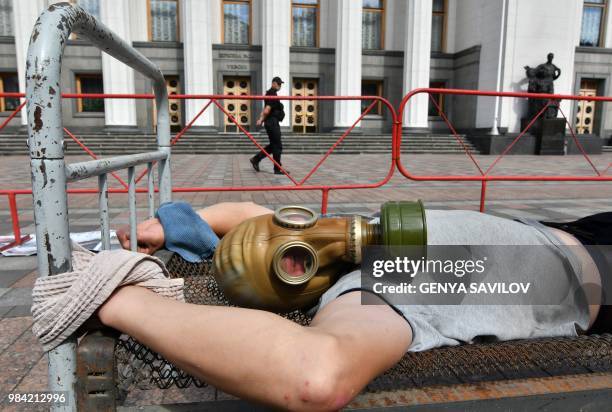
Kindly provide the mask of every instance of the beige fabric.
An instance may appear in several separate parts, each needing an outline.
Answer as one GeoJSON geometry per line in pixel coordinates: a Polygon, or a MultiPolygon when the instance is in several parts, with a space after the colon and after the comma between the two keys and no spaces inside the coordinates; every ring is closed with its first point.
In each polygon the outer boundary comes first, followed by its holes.
{"type": "Polygon", "coordinates": [[[184,302],[183,289],[183,279],[169,279],[167,270],[159,259],[148,255],[124,250],[103,251],[97,254],[91,252],[73,243],[72,261],[73,271],[57,275],[37,279],[33,291],[32,313],[34,322],[33,332],[38,338],[46,351],[53,349],[78,329],[108,298],[116,288],[126,285],[136,285],[147,288],[161,295],[184,302]]]}

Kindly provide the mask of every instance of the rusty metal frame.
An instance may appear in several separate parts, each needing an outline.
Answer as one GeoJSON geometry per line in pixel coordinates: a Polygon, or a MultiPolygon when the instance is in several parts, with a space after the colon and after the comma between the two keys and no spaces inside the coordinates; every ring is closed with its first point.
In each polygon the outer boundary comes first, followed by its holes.
{"type": "MultiPolygon", "coordinates": [[[[28,142],[31,161],[32,187],[36,228],[39,276],[50,276],[71,270],[71,252],[67,200],[67,181],[99,175],[100,207],[102,231],[108,237],[108,219],[106,174],[127,167],[129,172],[130,218],[133,232],[136,224],[134,166],[141,163],[149,163],[153,160],[159,160],[159,182],[160,202],[171,201],[170,146],[170,136],[167,92],[163,75],[159,68],[79,6],[68,3],[51,4],[40,16],[34,26],[28,50],[26,66],[26,88],[28,131],[28,142]],[[157,107],[157,134],[158,152],[100,160],[67,166],[64,161],[62,114],[60,100],[60,81],[62,55],[67,40],[72,32],[88,40],[100,49],[138,71],[153,81],[157,107]]],[[[49,390],[67,392],[67,404],[55,406],[54,410],[76,410],[76,340],[74,337],[49,352],[49,390]]],[[[102,243],[108,247],[108,238],[102,243]]]]}

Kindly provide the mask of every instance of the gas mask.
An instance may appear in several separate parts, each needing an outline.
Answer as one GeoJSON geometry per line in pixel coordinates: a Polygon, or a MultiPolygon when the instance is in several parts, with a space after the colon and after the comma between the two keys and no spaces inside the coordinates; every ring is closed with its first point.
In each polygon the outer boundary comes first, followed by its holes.
{"type": "Polygon", "coordinates": [[[424,208],[421,201],[413,202],[387,202],[382,206],[380,222],[373,223],[363,216],[320,217],[311,209],[300,206],[287,206],[277,209],[274,214],[263,215],[244,221],[226,234],[217,246],[214,257],[215,275],[218,284],[231,302],[241,306],[276,311],[289,311],[313,306],[322,294],[335,283],[340,276],[361,263],[362,247],[372,245],[426,245],[426,228],[424,208]]]}

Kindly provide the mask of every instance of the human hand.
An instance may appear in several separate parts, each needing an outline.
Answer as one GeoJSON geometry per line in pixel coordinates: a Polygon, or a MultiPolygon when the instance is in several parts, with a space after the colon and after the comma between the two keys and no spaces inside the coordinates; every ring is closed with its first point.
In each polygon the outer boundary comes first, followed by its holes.
{"type": "Polygon", "coordinates": [[[264,119],[260,118],[256,121],[256,127],[261,127],[263,124],[263,120],[264,119]]]}
{"type": "MultiPolygon", "coordinates": [[[[165,241],[163,227],[158,218],[151,218],[137,225],[136,233],[137,239],[137,251],[141,253],[152,254],[164,246],[165,241]]],[[[124,226],[117,231],[117,236],[122,247],[128,250],[130,249],[130,231],[129,226],[124,226]]]]}

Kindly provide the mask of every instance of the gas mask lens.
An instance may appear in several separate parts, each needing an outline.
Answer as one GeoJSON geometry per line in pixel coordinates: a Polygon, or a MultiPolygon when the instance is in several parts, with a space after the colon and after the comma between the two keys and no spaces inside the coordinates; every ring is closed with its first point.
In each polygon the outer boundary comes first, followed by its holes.
{"type": "Polygon", "coordinates": [[[309,244],[299,241],[293,241],[281,246],[275,253],[273,259],[273,264],[274,270],[279,279],[285,283],[293,285],[299,285],[304,283],[311,279],[316,273],[318,269],[318,259],[315,251],[309,244]]]}
{"type": "Polygon", "coordinates": [[[282,227],[293,229],[305,229],[314,226],[318,219],[318,214],[309,208],[301,206],[287,206],[279,208],[275,211],[274,218],[275,223],[282,227]]]}

